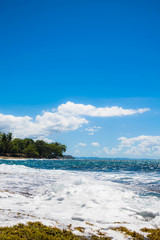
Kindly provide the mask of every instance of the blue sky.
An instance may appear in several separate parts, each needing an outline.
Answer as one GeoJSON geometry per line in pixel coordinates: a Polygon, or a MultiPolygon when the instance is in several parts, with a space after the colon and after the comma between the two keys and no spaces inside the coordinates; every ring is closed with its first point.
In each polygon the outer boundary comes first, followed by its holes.
{"type": "Polygon", "coordinates": [[[68,153],[78,156],[124,157],[160,157],[160,100],[159,96],[160,82],[160,31],[159,27],[160,21],[160,1],[123,1],[119,0],[91,1],[8,1],[1,2],[0,15],[1,24],[0,29],[0,90],[0,131],[13,131],[15,136],[22,137],[45,138],[65,143],[68,147],[68,153]],[[117,110],[107,109],[114,106],[135,110],[142,108],[147,110],[142,113],[135,112],[131,115],[115,114],[117,110]],[[88,105],[95,106],[94,115],[92,110],[88,115],[81,112],[81,108],[87,109],[88,105]],[[72,102],[69,114],[66,110],[67,102],[72,102]],[[59,112],[58,109],[63,103],[65,107],[65,112],[59,112]],[[79,109],[79,113],[70,112],[74,108],[79,109]],[[108,116],[108,111],[112,111],[112,116],[108,116]]]}

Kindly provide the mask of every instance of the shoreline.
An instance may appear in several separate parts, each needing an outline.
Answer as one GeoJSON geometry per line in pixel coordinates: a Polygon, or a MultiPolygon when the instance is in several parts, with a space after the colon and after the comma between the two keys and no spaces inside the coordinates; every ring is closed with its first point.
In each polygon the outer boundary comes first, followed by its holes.
{"type": "Polygon", "coordinates": [[[54,158],[50,159],[46,158],[32,158],[18,157],[10,157],[6,156],[8,157],[4,156],[0,156],[0,160],[63,160],[67,158],[54,158]]]}
{"type": "Polygon", "coordinates": [[[68,225],[67,228],[60,228],[56,226],[46,225],[39,221],[30,221],[26,223],[23,223],[25,222],[15,224],[11,226],[9,226],[1,227],[0,238],[2,237],[4,240],[8,240],[17,239],[23,239],[30,240],[32,235],[33,240],[34,239],[39,239],[39,237],[43,236],[43,239],[57,239],[55,238],[70,240],[118,240],[116,239],[123,240],[127,240],[131,239],[138,240],[146,240],[144,239],[152,240],[156,239],[158,240],[160,236],[160,228],[143,228],[138,231],[134,231],[128,228],[121,225],[122,226],[116,227],[112,227],[106,230],[107,229],[101,229],[91,232],[93,233],[86,232],[86,229],[83,227],[72,227],[72,224],[68,225]]]}
{"type": "MultiPolygon", "coordinates": [[[[92,173],[86,172],[82,172],[79,166],[80,171],[66,171],[58,169],[58,171],[49,171],[42,166],[47,165],[61,165],[61,161],[55,161],[17,160],[1,160],[0,176],[1,174],[0,195],[1,216],[0,227],[17,225],[18,223],[25,224],[30,221],[34,222],[38,221],[47,226],[55,227],[62,230],[66,229],[73,232],[73,234],[89,236],[93,235],[109,237],[113,240],[133,239],[130,237],[137,235],[137,240],[144,240],[147,233],[140,230],[142,229],[160,227],[159,220],[159,198],[150,195],[142,197],[142,195],[137,194],[137,189],[133,188],[137,182],[137,173],[129,175],[127,172],[120,174],[116,172],[101,173],[97,172],[92,173]],[[127,179],[127,184],[129,177],[131,177],[132,189],[125,184],[121,184],[122,180],[127,179]],[[26,168],[21,165],[34,166],[37,168],[26,168]],[[145,237],[140,237],[139,233],[145,237]],[[40,166],[40,170],[36,169],[40,166]],[[127,233],[130,236],[126,237],[127,233]]],[[[138,181],[141,183],[146,183],[146,180],[152,183],[159,179],[157,174],[152,176],[147,174],[138,175],[138,181]]],[[[155,235],[159,234],[159,230],[155,229],[155,235]]],[[[67,165],[67,161],[64,165],[62,159],[62,166],[67,165]]],[[[36,239],[41,239],[39,235],[36,239]]],[[[14,239],[11,236],[10,240],[14,239]]]]}

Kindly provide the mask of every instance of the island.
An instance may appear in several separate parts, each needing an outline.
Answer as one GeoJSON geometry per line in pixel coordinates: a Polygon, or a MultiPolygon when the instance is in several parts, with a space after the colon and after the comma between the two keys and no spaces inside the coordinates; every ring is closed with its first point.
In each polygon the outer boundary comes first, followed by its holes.
{"type": "Polygon", "coordinates": [[[66,145],[61,144],[57,142],[49,143],[46,142],[42,140],[34,140],[30,138],[23,138],[25,139],[17,138],[13,138],[13,134],[11,133],[5,134],[7,133],[0,133],[0,158],[5,158],[3,159],[12,158],[36,158],[41,159],[39,158],[48,159],[54,159],[65,158],[63,154],[66,150],[67,149],[66,145]]]}

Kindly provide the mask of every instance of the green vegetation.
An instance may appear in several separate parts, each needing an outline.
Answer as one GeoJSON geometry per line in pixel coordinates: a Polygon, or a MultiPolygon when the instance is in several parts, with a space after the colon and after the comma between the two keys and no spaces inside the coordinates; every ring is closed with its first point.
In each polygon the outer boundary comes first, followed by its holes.
{"type": "Polygon", "coordinates": [[[21,224],[16,225],[12,227],[1,227],[0,230],[0,239],[3,240],[89,240],[111,240],[111,238],[107,237],[102,237],[92,236],[88,238],[87,237],[79,236],[78,236],[74,234],[69,230],[61,230],[57,228],[48,227],[39,222],[29,222],[27,225],[21,224]]]}
{"type": "Polygon", "coordinates": [[[115,230],[125,234],[127,236],[131,236],[133,240],[145,240],[145,237],[142,235],[134,231],[132,231],[128,229],[125,227],[119,227],[117,228],[112,228],[112,230],[115,230]]]}
{"type": "Polygon", "coordinates": [[[140,230],[143,232],[150,233],[147,235],[148,239],[153,240],[160,240],[160,229],[152,229],[144,228],[140,230]]]}
{"type": "Polygon", "coordinates": [[[4,134],[6,133],[0,133],[0,155],[2,156],[17,157],[36,158],[49,158],[47,159],[63,157],[63,152],[67,151],[66,150],[66,146],[56,142],[54,143],[46,143],[46,142],[42,140],[38,140],[34,141],[34,140],[29,138],[21,139],[17,138],[13,139],[12,134],[13,133],[4,134]]]}
{"type": "MultiPolygon", "coordinates": [[[[105,234],[97,234],[101,236],[99,236],[93,235],[85,237],[86,236],[81,236],[73,234],[70,229],[71,225],[69,225],[69,229],[67,230],[61,230],[55,227],[49,227],[44,225],[40,222],[29,222],[26,224],[19,224],[12,227],[0,227],[0,239],[3,240],[110,240],[113,238],[105,236],[105,234]]],[[[134,231],[130,231],[130,230],[124,227],[121,227],[117,228],[112,228],[112,230],[118,231],[124,234],[127,236],[131,237],[132,240],[159,240],[160,238],[160,229],[149,229],[147,228],[141,229],[142,232],[149,233],[146,238],[145,236],[134,231]]],[[[78,230],[82,235],[85,231],[85,229],[81,227],[76,227],[75,230],[78,230]]]]}
{"type": "Polygon", "coordinates": [[[81,227],[76,227],[73,229],[80,231],[78,232],[84,233],[85,232],[85,228],[81,227]]]}
{"type": "Polygon", "coordinates": [[[112,230],[121,231],[119,232],[126,234],[124,235],[132,237],[133,240],[160,240],[160,229],[152,229],[144,228],[140,230],[143,232],[150,233],[146,236],[148,237],[145,237],[141,234],[134,231],[132,231],[128,229],[125,227],[119,227],[117,228],[112,228],[112,230]]]}

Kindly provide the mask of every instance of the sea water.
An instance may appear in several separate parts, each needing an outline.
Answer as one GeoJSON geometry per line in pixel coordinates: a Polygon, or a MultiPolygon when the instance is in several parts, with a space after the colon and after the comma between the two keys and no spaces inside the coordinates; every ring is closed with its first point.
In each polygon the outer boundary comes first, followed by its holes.
{"type": "Polygon", "coordinates": [[[151,228],[160,227],[160,160],[128,160],[100,159],[96,160],[90,159],[78,160],[0,160],[0,226],[12,225],[20,222],[25,223],[29,221],[40,221],[48,225],[65,228],[69,225],[74,232],[80,234],[75,231],[75,227],[84,227],[86,235],[91,233],[96,234],[98,230],[105,232],[114,239],[122,239],[124,238],[111,230],[112,227],[124,226],[132,230],[139,231],[142,227],[147,227],[151,228]]]}

